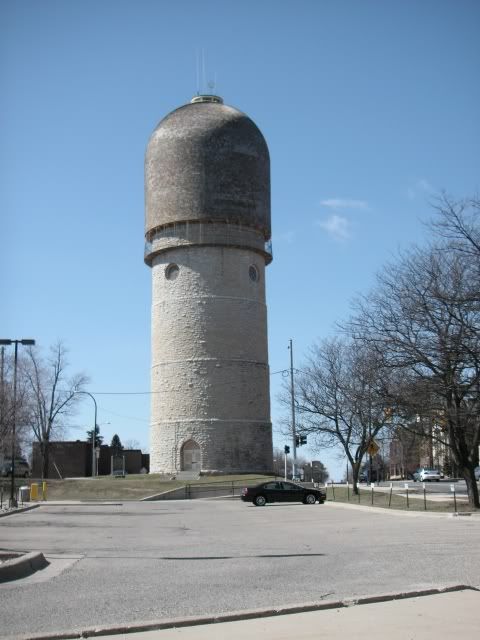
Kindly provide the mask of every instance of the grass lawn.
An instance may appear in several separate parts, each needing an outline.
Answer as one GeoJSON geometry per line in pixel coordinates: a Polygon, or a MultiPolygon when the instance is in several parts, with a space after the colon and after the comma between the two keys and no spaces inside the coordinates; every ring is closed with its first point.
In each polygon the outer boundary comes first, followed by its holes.
{"type": "MultiPolygon", "coordinates": [[[[170,480],[170,477],[153,474],[128,475],[124,478],[114,478],[110,476],[102,476],[95,478],[68,479],[64,480],[48,479],[47,484],[47,499],[52,501],[59,500],[101,501],[108,500],[137,500],[189,485],[194,486],[208,484],[211,488],[224,486],[231,487],[239,487],[258,484],[273,477],[249,474],[243,475],[203,476],[193,481],[170,480]]],[[[355,496],[352,489],[347,490],[346,485],[337,485],[333,487],[329,484],[327,488],[327,501],[348,502],[353,505],[373,506],[388,509],[437,512],[467,512],[471,510],[465,498],[457,499],[456,510],[454,506],[453,495],[446,500],[432,499],[435,494],[426,495],[426,510],[422,490],[410,488],[408,504],[404,490],[393,492],[391,498],[388,490],[374,490],[372,499],[372,488],[361,488],[359,496],[355,496]]],[[[3,486],[3,501],[7,500],[10,493],[10,478],[1,478],[0,483],[0,492],[3,486]]],[[[19,478],[15,482],[16,486],[26,486],[37,481],[41,492],[41,481],[19,478]]]]}
{"type": "Polygon", "coordinates": [[[419,511],[440,512],[468,512],[472,510],[465,498],[461,499],[457,498],[456,509],[454,507],[453,494],[452,498],[447,500],[431,499],[434,494],[426,494],[426,504],[425,504],[422,491],[409,490],[409,494],[408,505],[405,491],[400,492],[393,492],[390,500],[390,491],[377,491],[373,490],[373,502],[372,499],[372,489],[361,488],[358,496],[354,494],[352,488],[348,491],[345,485],[341,486],[334,486],[328,485],[327,490],[327,500],[339,502],[348,502],[352,504],[359,504],[365,506],[373,506],[389,509],[419,511]]]}
{"type": "MultiPolygon", "coordinates": [[[[212,484],[219,486],[240,486],[258,483],[271,476],[247,475],[205,476],[193,481],[170,480],[169,477],[153,474],[140,474],[136,475],[128,475],[124,478],[114,478],[110,476],[101,476],[94,478],[68,479],[62,480],[51,479],[47,480],[47,500],[137,500],[187,485],[212,484]]],[[[41,482],[34,479],[16,479],[16,486],[26,486],[37,481],[41,492],[41,482]]],[[[4,496],[9,495],[10,479],[3,479],[0,483],[4,485],[4,496]]]]}

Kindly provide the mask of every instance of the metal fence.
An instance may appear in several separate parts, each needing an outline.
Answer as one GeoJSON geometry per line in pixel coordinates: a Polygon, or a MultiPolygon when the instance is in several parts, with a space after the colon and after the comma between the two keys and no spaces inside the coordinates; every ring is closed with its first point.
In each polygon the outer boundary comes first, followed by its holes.
{"type": "Polygon", "coordinates": [[[240,497],[243,487],[252,486],[269,480],[264,475],[263,477],[242,479],[227,481],[224,480],[201,483],[190,483],[167,492],[155,496],[150,499],[159,500],[168,500],[208,498],[221,497],[240,497]]]}
{"type": "Polygon", "coordinates": [[[406,482],[400,485],[393,485],[393,483],[372,483],[369,487],[359,486],[358,493],[354,493],[353,486],[345,483],[340,484],[330,483],[326,484],[327,500],[363,505],[404,510],[443,512],[467,512],[471,509],[467,497],[464,493],[458,494],[454,483],[443,483],[445,490],[440,492],[432,490],[427,483],[410,483],[406,482]]]}

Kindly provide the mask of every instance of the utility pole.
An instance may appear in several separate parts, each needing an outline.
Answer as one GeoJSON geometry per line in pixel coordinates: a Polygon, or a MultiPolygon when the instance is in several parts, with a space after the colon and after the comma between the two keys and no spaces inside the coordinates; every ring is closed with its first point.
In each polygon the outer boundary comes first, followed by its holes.
{"type": "Polygon", "coordinates": [[[292,479],[294,479],[296,475],[296,433],[295,410],[294,380],[293,367],[293,342],[291,338],[289,342],[290,358],[290,368],[291,390],[291,410],[292,432],[293,455],[292,456],[292,479]]]}

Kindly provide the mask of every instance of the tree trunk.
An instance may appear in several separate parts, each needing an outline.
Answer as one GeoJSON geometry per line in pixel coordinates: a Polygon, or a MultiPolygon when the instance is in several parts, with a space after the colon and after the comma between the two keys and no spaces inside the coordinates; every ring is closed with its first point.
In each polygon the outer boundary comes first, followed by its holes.
{"type": "Polygon", "coordinates": [[[352,476],[353,492],[355,495],[359,495],[358,480],[360,469],[360,463],[356,463],[352,465],[352,476]]]}
{"type": "Polygon", "coordinates": [[[42,480],[48,479],[49,475],[49,442],[50,441],[46,440],[41,443],[42,461],[42,480]]]}
{"type": "Polygon", "coordinates": [[[474,467],[473,466],[469,467],[462,467],[462,475],[466,482],[468,494],[468,498],[469,504],[471,508],[476,509],[480,508],[479,495],[478,486],[475,478],[474,467]]]}

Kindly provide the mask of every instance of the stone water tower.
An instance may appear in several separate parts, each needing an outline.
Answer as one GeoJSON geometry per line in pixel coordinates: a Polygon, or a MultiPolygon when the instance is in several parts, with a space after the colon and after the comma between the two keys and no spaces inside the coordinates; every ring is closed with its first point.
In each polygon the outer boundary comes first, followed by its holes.
{"type": "Polygon", "coordinates": [[[168,115],[160,122],[150,138],[145,158],[146,240],[145,262],[152,268],[152,312],[151,427],[150,470],[154,473],[175,473],[181,471],[232,472],[267,472],[272,470],[272,439],[270,415],[265,266],[271,262],[270,183],[269,151],[260,130],[245,114],[223,103],[218,96],[200,95],[168,115]]]}

